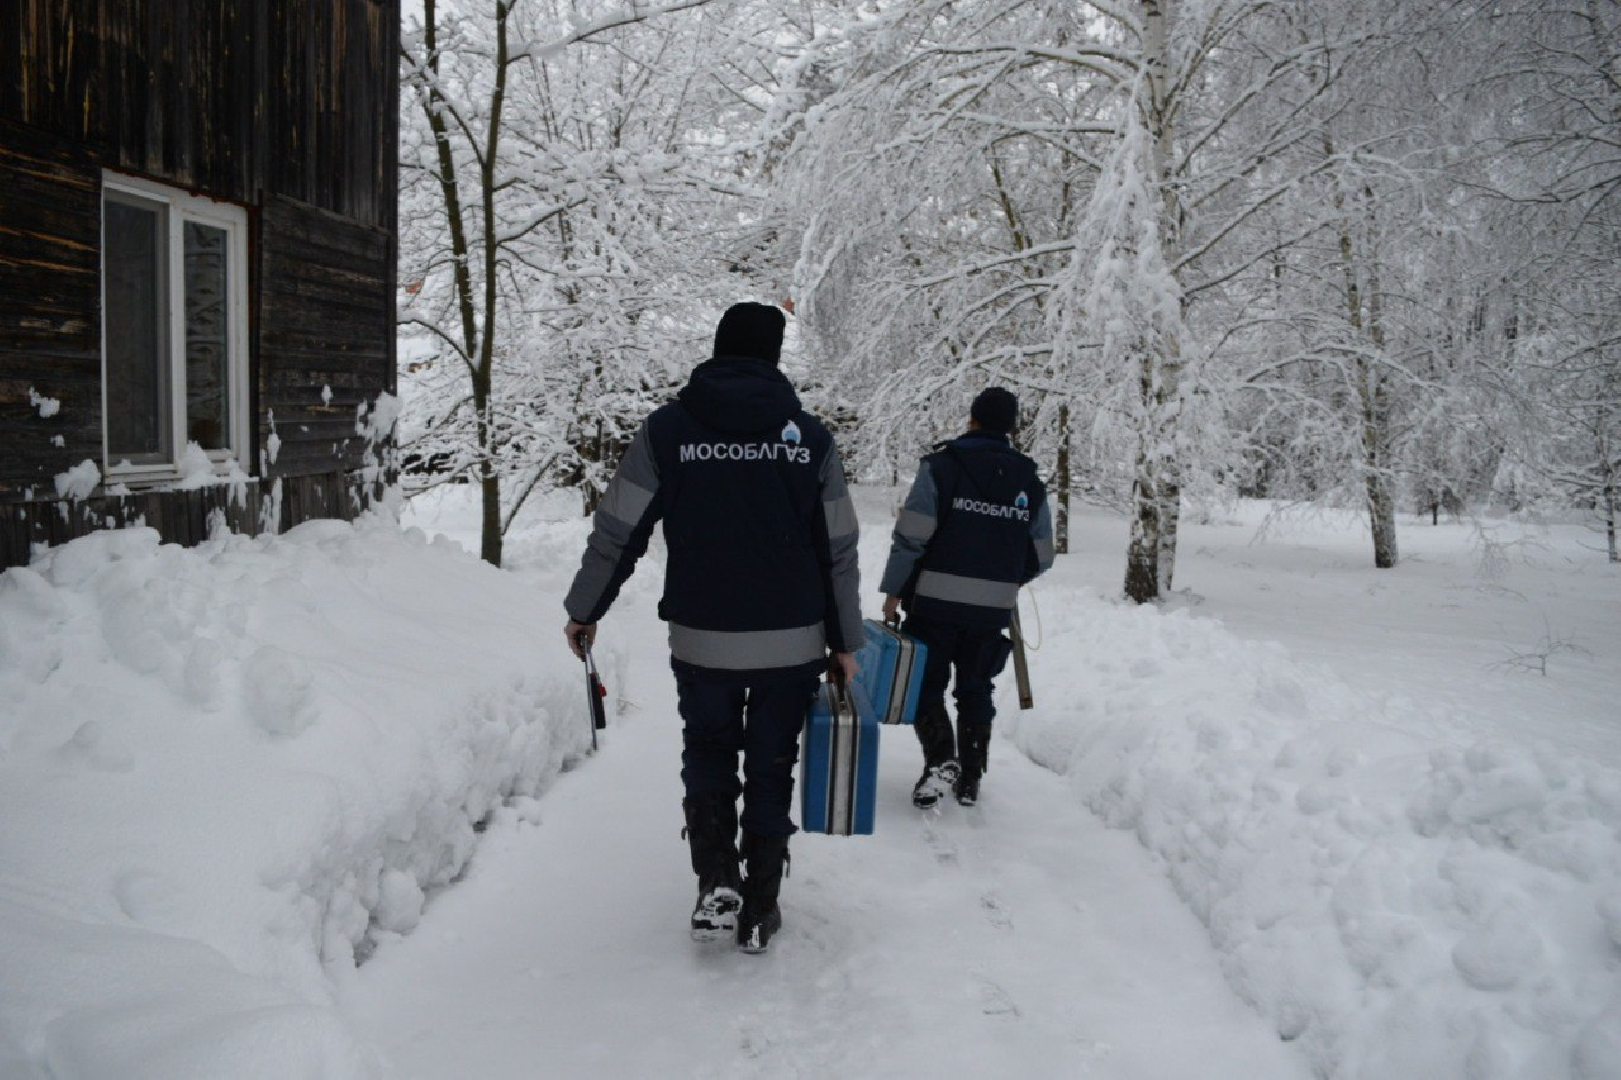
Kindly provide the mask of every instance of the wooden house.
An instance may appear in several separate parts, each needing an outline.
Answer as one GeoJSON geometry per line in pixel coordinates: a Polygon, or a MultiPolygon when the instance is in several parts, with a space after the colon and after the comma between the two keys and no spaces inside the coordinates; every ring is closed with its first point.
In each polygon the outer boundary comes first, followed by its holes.
{"type": "Polygon", "coordinates": [[[220,516],[238,531],[282,530],[312,517],[352,517],[373,486],[378,447],[364,429],[364,414],[395,387],[394,316],[397,184],[399,0],[0,0],[0,568],[27,563],[35,544],[54,545],[94,529],[145,522],[176,543],[200,541],[220,516]]]}

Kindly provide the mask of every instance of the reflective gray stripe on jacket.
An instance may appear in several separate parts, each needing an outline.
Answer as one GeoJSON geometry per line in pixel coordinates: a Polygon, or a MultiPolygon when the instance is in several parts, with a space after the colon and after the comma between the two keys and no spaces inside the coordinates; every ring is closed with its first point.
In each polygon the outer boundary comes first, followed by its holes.
{"type": "Polygon", "coordinates": [[[865,642],[860,608],[858,543],[859,528],[855,510],[844,477],[837,449],[831,449],[823,464],[820,478],[823,516],[830,559],[830,576],[833,602],[845,650],[853,652],[865,642]]]}
{"type": "Polygon", "coordinates": [[[1019,583],[1007,582],[962,576],[925,569],[919,576],[915,589],[915,595],[954,603],[1006,610],[1010,610],[1015,606],[1019,583]]]}
{"type": "Polygon", "coordinates": [[[823,625],[819,623],[797,628],[735,632],[703,630],[684,626],[671,622],[669,626],[669,643],[672,655],[678,660],[700,667],[724,670],[755,670],[795,666],[822,661],[826,654],[826,642],[823,625]]]}
{"type": "Polygon", "coordinates": [[[891,550],[880,583],[880,591],[886,595],[900,595],[937,527],[937,494],[931,469],[925,461],[921,466],[900,512],[892,535],[891,550]]]}
{"type": "MultiPolygon", "coordinates": [[[[646,422],[637,430],[618,469],[593,517],[593,525],[581,566],[564,600],[564,606],[571,619],[584,623],[600,618],[609,591],[626,556],[626,548],[633,534],[648,514],[655,500],[659,479],[650,444],[646,422]]],[[[617,575],[621,582],[626,574],[617,575]]]]}
{"type": "Polygon", "coordinates": [[[1051,568],[1055,560],[1055,545],[1049,497],[1044,498],[1034,517],[1031,528],[1031,535],[1037,558],[1037,575],[1044,573],[1051,568]]]}

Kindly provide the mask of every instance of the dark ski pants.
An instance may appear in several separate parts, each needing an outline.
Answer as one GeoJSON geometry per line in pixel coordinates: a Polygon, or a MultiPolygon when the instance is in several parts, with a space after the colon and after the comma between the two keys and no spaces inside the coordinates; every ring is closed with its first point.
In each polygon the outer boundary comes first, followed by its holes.
{"type": "Polygon", "coordinates": [[[994,719],[993,680],[1004,668],[1011,651],[1011,643],[999,630],[908,616],[903,630],[927,646],[927,656],[919,694],[918,715],[923,716],[926,709],[945,716],[944,695],[955,671],[954,693],[959,727],[988,727],[994,719]]]}
{"type": "Polygon", "coordinates": [[[743,830],[765,837],[788,836],[797,831],[791,816],[794,767],[798,759],[800,736],[818,681],[817,675],[795,675],[750,679],[744,673],[714,672],[672,660],[677,686],[679,712],[684,722],[682,778],[687,798],[714,793],[744,800],[740,820],[743,830]],[[742,781],[738,776],[739,754],[742,758],[742,781]]]}

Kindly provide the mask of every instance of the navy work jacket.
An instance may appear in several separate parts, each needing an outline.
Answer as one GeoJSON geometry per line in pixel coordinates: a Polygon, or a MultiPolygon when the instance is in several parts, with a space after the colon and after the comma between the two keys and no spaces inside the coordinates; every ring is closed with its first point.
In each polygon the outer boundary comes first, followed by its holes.
{"type": "Polygon", "coordinates": [[[1018,588],[1049,568],[1054,558],[1051,519],[1044,486],[1031,459],[1014,449],[1006,436],[986,431],[975,431],[943,443],[924,459],[895,526],[890,556],[879,588],[886,594],[900,596],[910,614],[969,626],[998,629],[1009,626],[1018,588]]]}
{"type": "Polygon", "coordinates": [[[669,558],[659,615],[669,623],[670,645],[676,660],[704,669],[768,676],[809,672],[824,664],[827,650],[850,651],[861,645],[855,515],[832,436],[818,419],[802,409],[790,383],[772,363],[746,357],[717,357],[698,366],[676,400],[654,411],[637,432],[597,512],[581,568],[564,602],[571,619],[593,623],[605,613],[646,547],[652,528],[661,518],[669,558]]]}

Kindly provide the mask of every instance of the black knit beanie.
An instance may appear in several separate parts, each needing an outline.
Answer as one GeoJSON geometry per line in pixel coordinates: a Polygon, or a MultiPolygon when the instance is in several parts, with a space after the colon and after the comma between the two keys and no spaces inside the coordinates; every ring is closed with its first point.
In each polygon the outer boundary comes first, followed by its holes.
{"type": "Polygon", "coordinates": [[[739,356],[757,358],[776,365],[779,361],[786,318],[783,311],[777,307],[753,302],[735,304],[723,314],[717,327],[714,342],[714,356],[739,356]]]}
{"type": "Polygon", "coordinates": [[[997,434],[1008,435],[1017,427],[1018,405],[1016,397],[1003,387],[990,387],[980,393],[972,402],[970,417],[983,428],[997,434]]]}

